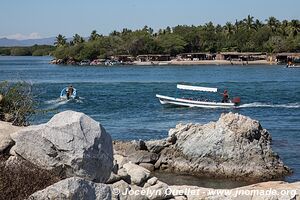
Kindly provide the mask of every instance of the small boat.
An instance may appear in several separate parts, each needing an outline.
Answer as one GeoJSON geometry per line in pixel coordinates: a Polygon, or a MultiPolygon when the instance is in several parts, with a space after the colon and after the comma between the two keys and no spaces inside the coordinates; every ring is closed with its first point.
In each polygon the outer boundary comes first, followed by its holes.
{"type": "Polygon", "coordinates": [[[81,66],[89,66],[91,62],[89,61],[91,60],[83,60],[78,64],[81,66]]]}
{"type": "MultiPolygon", "coordinates": [[[[212,108],[234,108],[239,106],[240,102],[240,98],[238,97],[234,98],[228,102],[224,103],[220,102],[216,102],[205,100],[200,100],[189,98],[178,98],[160,95],[156,94],[156,96],[159,100],[161,104],[169,104],[173,105],[191,107],[212,108]]],[[[181,85],[178,84],[177,87],[178,89],[187,90],[199,91],[206,92],[215,92],[215,94],[218,90],[217,88],[201,87],[197,86],[181,85]]]]}
{"type": "Polygon", "coordinates": [[[77,91],[74,87],[73,89],[73,93],[69,96],[69,98],[67,97],[68,87],[67,87],[63,89],[62,90],[60,94],[60,98],[61,100],[74,99],[78,98],[77,95],[77,91]]]}

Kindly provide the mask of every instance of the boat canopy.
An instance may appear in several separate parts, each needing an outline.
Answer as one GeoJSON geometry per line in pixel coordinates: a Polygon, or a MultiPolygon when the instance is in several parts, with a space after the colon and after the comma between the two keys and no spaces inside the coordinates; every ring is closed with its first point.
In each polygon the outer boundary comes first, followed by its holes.
{"type": "Polygon", "coordinates": [[[199,91],[212,92],[217,92],[217,88],[203,87],[196,86],[182,85],[178,84],[177,87],[178,89],[189,90],[199,91]]]}

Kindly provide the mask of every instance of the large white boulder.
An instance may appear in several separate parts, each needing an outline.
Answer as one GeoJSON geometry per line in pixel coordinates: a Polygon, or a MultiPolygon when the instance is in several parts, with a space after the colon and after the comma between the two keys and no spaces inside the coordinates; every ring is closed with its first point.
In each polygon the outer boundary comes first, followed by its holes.
{"type": "Polygon", "coordinates": [[[55,115],[48,123],[29,127],[13,134],[11,136],[15,144],[11,150],[11,155],[18,155],[41,168],[49,170],[59,170],[65,173],[66,177],[77,176],[97,182],[104,182],[109,178],[113,164],[113,153],[111,136],[106,132],[102,125],[86,115],[82,113],[71,111],[66,111],[55,115]]]}
{"type": "Polygon", "coordinates": [[[198,124],[180,124],[169,131],[169,136],[175,139],[175,144],[162,150],[160,157],[155,166],[160,166],[160,169],[167,168],[167,170],[194,174],[202,176],[244,179],[247,180],[268,180],[283,177],[291,172],[288,167],[285,166],[276,153],[271,150],[271,135],[267,130],[262,128],[261,124],[257,121],[243,115],[231,113],[222,114],[218,121],[202,125],[198,124]]]}

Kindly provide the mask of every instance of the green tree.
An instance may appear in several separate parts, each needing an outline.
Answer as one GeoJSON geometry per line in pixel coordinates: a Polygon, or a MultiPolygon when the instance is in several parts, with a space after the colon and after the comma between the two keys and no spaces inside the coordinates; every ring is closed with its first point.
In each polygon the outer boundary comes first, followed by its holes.
{"type": "Polygon", "coordinates": [[[56,40],[54,44],[56,47],[65,46],[67,42],[67,41],[66,37],[60,34],[56,37],[56,40]]]}
{"type": "Polygon", "coordinates": [[[271,29],[273,33],[276,32],[280,24],[279,19],[278,21],[275,17],[271,16],[272,17],[268,17],[270,18],[266,20],[267,22],[267,26],[271,29]]]}
{"type": "Polygon", "coordinates": [[[163,50],[163,52],[171,55],[174,56],[179,53],[181,53],[184,49],[186,44],[187,44],[183,39],[183,38],[175,34],[169,34],[171,33],[162,35],[158,38],[159,44],[163,50]]]}
{"type": "Polygon", "coordinates": [[[290,24],[289,25],[290,34],[293,36],[297,36],[300,31],[300,24],[299,20],[291,20],[290,24]]]}
{"type": "Polygon", "coordinates": [[[246,18],[243,20],[246,25],[246,27],[248,30],[252,30],[250,29],[254,28],[254,23],[253,25],[254,21],[254,17],[250,15],[248,15],[247,18],[246,18]]]}
{"type": "Polygon", "coordinates": [[[96,30],[93,30],[90,35],[89,40],[89,41],[93,41],[97,40],[100,36],[97,32],[96,30]]]}
{"type": "Polygon", "coordinates": [[[74,45],[85,43],[84,42],[83,36],[82,38],[80,35],[76,34],[73,36],[73,40],[72,41],[74,45]]]}

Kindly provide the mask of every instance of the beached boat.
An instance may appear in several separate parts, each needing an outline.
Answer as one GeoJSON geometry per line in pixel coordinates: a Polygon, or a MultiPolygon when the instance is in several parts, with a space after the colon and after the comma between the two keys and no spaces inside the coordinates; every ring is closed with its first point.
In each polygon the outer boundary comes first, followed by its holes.
{"type": "MultiPolygon", "coordinates": [[[[194,107],[209,108],[231,108],[238,107],[240,103],[240,98],[238,97],[234,98],[228,102],[224,103],[220,102],[216,102],[205,100],[201,100],[189,98],[180,98],[165,96],[157,94],[156,96],[159,100],[161,104],[168,104],[180,106],[194,107]]],[[[177,85],[177,89],[188,90],[198,91],[205,92],[215,92],[215,94],[218,90],[217,88],[201,87],[197,86],[181,85],[177,85]]]]}
{"type": "Polygon", "coordinates": [[[77,97],[77,91],[74,87],[73,89],[73,93],[68,97],[67,98],[68,87],[67,87],[63,89],[62,90],[60,94],[60,99],[63,100],[72,99],[76,99],[77,97]]]}

